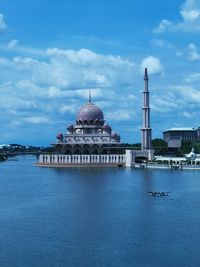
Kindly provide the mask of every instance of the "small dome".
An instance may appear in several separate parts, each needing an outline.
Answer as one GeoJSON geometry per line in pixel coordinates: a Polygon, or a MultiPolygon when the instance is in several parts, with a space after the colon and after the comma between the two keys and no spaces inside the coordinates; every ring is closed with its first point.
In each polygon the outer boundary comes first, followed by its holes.
{"type": "Polygon", "coordinates": [[[113,132],[111,136],[113,137],[117,137],[117,133],[115,132],[113,132]]]}
{"type": "Polygon", "coordinates": [[[63,138],[63,134],[62,133],[58,133],[56,137],[58,138],[56,139],[63,138]]]}
{"type": "Polygon", "coordinates": [[[96,121],[94,120],[102,121],[104,120],[104,116],[103,113],[100,108],[93,104],[94,103],[89,102],[80,108],[80,109],[77,116],[77,121],[96,121]]]}

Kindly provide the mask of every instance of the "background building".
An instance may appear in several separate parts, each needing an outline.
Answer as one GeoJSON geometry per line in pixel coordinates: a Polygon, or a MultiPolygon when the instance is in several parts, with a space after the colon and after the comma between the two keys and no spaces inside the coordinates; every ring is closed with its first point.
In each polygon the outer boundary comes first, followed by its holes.
{"type": "Polygon", "coordinates": [[[181,146],[181,142],[184,141],[196,141],[200,140],[200,128],[197,128],[186,127],[182,128],[170,128],[163,132],[163,138],[167,143],[169,148],[172,147],[176,148],[180,148],[181,146]]]}

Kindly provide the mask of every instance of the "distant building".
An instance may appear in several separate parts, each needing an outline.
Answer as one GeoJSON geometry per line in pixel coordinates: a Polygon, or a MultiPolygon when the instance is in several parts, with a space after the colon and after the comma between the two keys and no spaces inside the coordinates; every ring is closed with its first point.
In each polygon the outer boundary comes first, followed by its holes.
{"type": "Polygon", "coordinates": [[[163,138],[167,143],[169,148],[180,148],[181,146],[181,142],[184,141],[196,141],[200,140],[200,128],[182,127],[178,128],[170,128],[163,132],[163,138]]]}

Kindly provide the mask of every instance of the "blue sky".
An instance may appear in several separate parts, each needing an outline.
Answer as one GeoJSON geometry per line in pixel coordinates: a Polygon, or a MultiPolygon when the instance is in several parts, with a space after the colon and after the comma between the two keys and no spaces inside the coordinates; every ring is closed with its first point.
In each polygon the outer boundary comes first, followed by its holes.
{"type": "Polygon", "coordinates": [[[50,1],[0,0],[0,122],[1,126],[0,143],[16,143],[39,145],[47,145],[54,142],[57,132],[65,132],[66,125],[74,122],[79,108],[87,101],[89,89],[91,90],[93,100],[104,112],[104,117],[114,130],[120,134],[123,142],[139,142],[140,138],[143,77],[143,67],[148,67],[150,79],[151,107],[151,124],[153,131],[153,138],[162,137],[162,133],[166,128],[183,126],[194,127],[200,126],[200,37],[200,0],[148,1],[124,0],[68,0],[50,1]]]}

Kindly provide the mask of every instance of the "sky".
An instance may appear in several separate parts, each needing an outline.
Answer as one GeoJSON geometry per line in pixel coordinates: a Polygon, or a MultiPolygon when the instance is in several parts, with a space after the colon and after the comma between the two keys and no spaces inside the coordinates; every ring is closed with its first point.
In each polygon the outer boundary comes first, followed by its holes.
{"type": "Polygon", "coordinates": [[[59,131],[65,133],[67,125],[75,122],[78,110],[88,101],[88,92],[91,91],[92,101],[103,110],[106,123],[112,126],[113,130],[122,136],[120,141],[132,143],[140,142],[142,121],[142,94],[144,83],[143,78],[144,68],[148,67],[151,110],[151,124],[153,138],[162,138],[162,131],[172,127],[200,127],[200,0],[147,1],[131,0],[42,0],[1,0],[0,7],[0,143],[20,143],[26,145],[35,145],[46,146],[56,141],[55,137],[59,131]]]}

